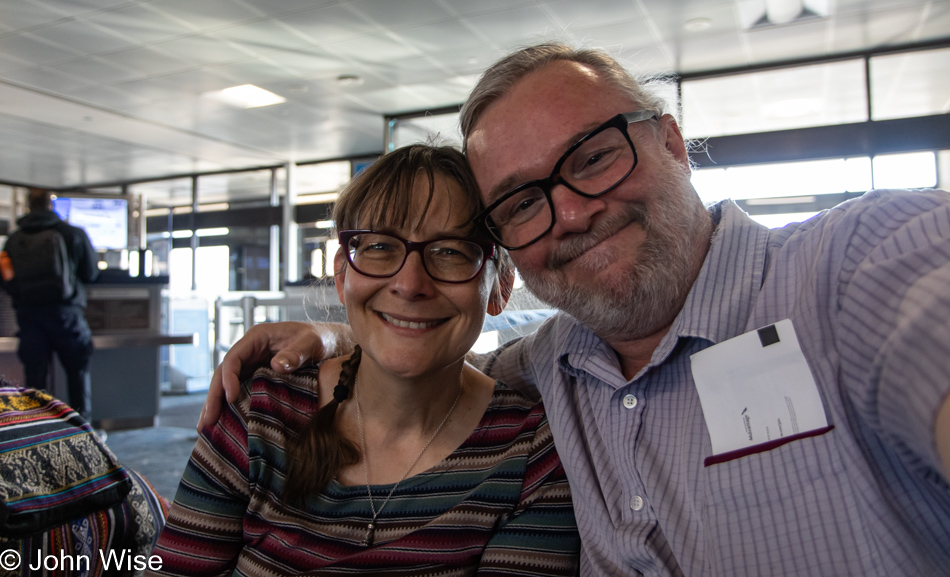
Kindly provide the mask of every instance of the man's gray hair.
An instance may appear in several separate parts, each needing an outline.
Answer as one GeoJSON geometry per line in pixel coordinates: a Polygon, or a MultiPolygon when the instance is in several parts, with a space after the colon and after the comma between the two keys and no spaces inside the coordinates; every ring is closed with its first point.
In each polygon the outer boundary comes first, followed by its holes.
{"type": "Polygon", "coordinates": [[[468,138],[477,121],[489,106],[504,95],[525,76],[555,61],[575,62],[587,66],[629,95],[634,104],[641,108],[655,110],[662,114],[667,112],[665,99],[644,88],[648,82],[639,82],[614,58],[603,50],[575,48],[561,42],[550,42],[527,47],[503,57],[484,72],[460,111],[460,125],[463,138],[463,150],[466,146],[468,138]]]}

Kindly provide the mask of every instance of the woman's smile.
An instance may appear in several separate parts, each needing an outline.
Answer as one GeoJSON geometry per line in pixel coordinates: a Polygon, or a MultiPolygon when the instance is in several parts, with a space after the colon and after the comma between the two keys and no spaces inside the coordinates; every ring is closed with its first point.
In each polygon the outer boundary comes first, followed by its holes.
{"type": "Polygon", "coordinates": [[[385,321],[399,328],[418,329],[428,329],[442,324],[449,319],[423,320],[418,319],[414,320],[404,319],[398,318],[390,314],[379,312],[379,314],[383,319],[385,321]]]}

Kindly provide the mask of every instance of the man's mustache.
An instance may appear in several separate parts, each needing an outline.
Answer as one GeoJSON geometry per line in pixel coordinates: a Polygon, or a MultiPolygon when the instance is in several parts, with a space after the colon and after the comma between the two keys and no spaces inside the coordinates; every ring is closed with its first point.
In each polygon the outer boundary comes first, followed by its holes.
{"type": "Polygon", "coordinates": [[[620,211],[605,216],[598,220],[588,232],[576,235],[562,241],[548,259],[547,265],[548,269],[557,269],[577,258],[600,243],[614,235],[627,226],[635,222],[640,224],[644,230],[649,230],[649,216],[644,203],[624,203],[620,211]]]}

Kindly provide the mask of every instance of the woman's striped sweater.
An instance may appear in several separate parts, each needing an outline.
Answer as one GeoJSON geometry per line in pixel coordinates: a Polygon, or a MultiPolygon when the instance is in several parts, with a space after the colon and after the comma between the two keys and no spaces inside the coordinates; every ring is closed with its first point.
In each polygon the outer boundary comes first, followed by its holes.
{"type": "MultiPolygon", "coordinates": [[[[216,425],[203,431],[184,474],[165,528],[154,551],[163,558],[160,575],[230,575],[279,576],[295,574],[330,575],[384,574],[389,575],[575,575],[578,560],[579,542],[567,480],[555,449],[543,407],[498,382],[492,399],[478,426],[459,448],[434,468],[402,481],[376,522],[375,544],[368,548],[361,544],[372,515],[364,486],[344,486],[334,481],[299,507],[288,504],[282,498],[287,446],[318,407],[315,367],[284,377],[265,369],[244,385],[243,399],[230,407],[216,425]]],[[[373,495],[387,495],[392,485],[373,486],[373,495]]]]}

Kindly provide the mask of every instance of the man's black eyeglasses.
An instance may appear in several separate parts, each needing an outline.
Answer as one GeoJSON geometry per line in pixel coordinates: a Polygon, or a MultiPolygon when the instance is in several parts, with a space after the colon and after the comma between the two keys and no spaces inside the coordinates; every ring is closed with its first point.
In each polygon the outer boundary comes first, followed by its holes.
{"type": "Polygon", "coordinates": [[[527,182],[502,195],[476,217],[476,222],[484,225],[498,244],[509,250],[524,248],[540,239],[553,228],[556,219],[550,191],[556,184],[563,184],[575,193],[588,198],[596,198],[615,188],[631,174],[638,162],[636,150],[627,129],[630,123],[658,118],[658,113],[650,109],[617,115],[593,130],[571,146],[558,161],[547,178],[527,182]]]}
{"type": "Polygon", "coordinates": [[[408,241],[394,234],[369,230],[346,230],[339,232],[339,241],[349,263],[358,273],[375,278],[385,278],[393,276],[400,271],[411,252],[418,251],[422,257],[423,266],[430,277],[437,281],[449,283],[462,283],[470,281],[480,273],[486,261],[494,255],[494,243],[471,238],[449,237],[420,242],[408,241]]]}

